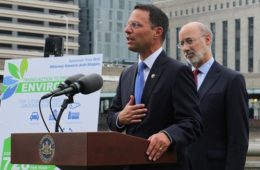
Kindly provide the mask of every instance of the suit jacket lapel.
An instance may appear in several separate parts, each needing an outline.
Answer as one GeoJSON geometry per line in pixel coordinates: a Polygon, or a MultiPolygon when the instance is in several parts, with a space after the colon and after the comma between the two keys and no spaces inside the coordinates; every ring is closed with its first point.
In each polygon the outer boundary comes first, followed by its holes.
{"type": "Polygon", "coordinates": [[[205,95],[214,84],[216,82],[220,75],[220,70],[221,72],[219,65],[215,60],[211,67],[205,78],[198,91],[200,98],[201,101],[205,95]]]}
{"type": "Polygon", "coordinates": [[[142,97],[142,103],[147,104],[149,102],[150,96],[152,93],[152,91],[159,79],[162,73],[165,68],[165,67],[161,66],[167,62],[167,58],[165,53],[163,50],[156,60],[153,65],[150,71],[146,81],[142,97]]]}
{"type": "MultiPolygon", "coordinates": [[[[130,90],[130,95],[128,96],[133,95],[134,95],[135,85],[135,81],[137,73],[138,65],[138,63],[135,63],[131,69],[130,74],[132,74],[128,77],[130,77],[129,84],[130,82],[130,89],[129,87],[130,90]]],[[[128,88],[128,87],[124,87],[127,88],[128,88]]]]}
{"type": "MultiPolygon", "coordinates": [[[[122,87],[129,90],[129,94],[127,95],[128,99],[130,95],[134,95],[135,81],[137,73],[138,65],[138,63],[135,63],[130,69],[130,71],[128,79],[127,78],[129,85],[130,83],[130,87],[126,86],[128,87],[122,87]]],[[[129,124],[131,125],[127,125],[127,133],[132,134],[135,129],[137,125],[138,124],[129,124]]]]}

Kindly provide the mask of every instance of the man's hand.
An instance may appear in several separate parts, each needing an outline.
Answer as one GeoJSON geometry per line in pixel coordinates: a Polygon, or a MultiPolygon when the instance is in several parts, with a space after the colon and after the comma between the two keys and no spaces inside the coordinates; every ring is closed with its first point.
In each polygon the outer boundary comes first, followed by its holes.
{"type": "Polygon", "coordinates": [[[148,159],[154,161],[158,160],[168,148],[169,147],[171,143],[169,139],[166,134],[162,133],[164,132],[160,132],[158,133],[153,135],[148,138],[149,142],[150,141],[146,154],[148,155],[148,159]]]}
{"type": "Polygon", "coordinates": [[[122,125],[126,125],[134,123],[138,123],[142,121],[142,118],[146,116],[147,109],[146,109],[144,104],[139,104],[135,105],[134,102],[134,97],[132,94],[128,103],[123,110],[119,113],[118,118],[118,122],[120,126],[122,125]]]}

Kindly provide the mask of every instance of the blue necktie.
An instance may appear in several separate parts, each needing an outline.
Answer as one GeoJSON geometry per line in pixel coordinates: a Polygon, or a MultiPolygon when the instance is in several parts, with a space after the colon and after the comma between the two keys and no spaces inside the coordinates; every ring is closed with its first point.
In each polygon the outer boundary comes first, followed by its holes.
{"type": "Polygon", "coordinates": [[[143,72],[146,67],[146,64],[144,62],[140,62],[138,66],[138,70],[135,83],[135,102],[136,104],[140,104],[141,103],[141,99],[143,91],[144,85],[144,76],[143,72]]]}

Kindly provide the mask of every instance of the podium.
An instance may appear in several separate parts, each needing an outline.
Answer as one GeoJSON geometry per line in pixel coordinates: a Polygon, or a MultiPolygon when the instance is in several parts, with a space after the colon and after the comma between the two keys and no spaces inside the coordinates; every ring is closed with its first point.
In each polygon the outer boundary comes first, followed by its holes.
{"type": "Polygon", "coordinates": [[[89,132],[85,133],[80,133],[17,133],[11,134],[11,164],[30,164],[55,165],[64,170],[81,170],[85,169],[94,170],[116,170],[128,165],[136,165],[155,164],[172,163],[177,161],[176,152],[166,151],[161,158],[155,162],[148,160],[146,153],[149,141],[145,139],[124,134],[116,132],[89,132]]]}

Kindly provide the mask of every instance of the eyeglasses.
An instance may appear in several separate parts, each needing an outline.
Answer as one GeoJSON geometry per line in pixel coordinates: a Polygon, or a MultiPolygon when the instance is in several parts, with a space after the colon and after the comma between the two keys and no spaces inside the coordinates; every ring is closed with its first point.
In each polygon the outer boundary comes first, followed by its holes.
{"type": "Polygon", "coordinates": [[[177,45],[178,48],[180,49],[184,47],[185,43],[190,46],[192,46],[194,43],[196,41],[205,35],[201,35],[201,36],[195,39],[193,38],[187,38],[182,41],[180,41],[177,45]]]}
{"type": "Polygon", "coordinates": [[[143,27],[143,25],[137,22],[130,22],[125,25],[126,28],[129,27],[132,29],[137,29],[143,27]]]}

